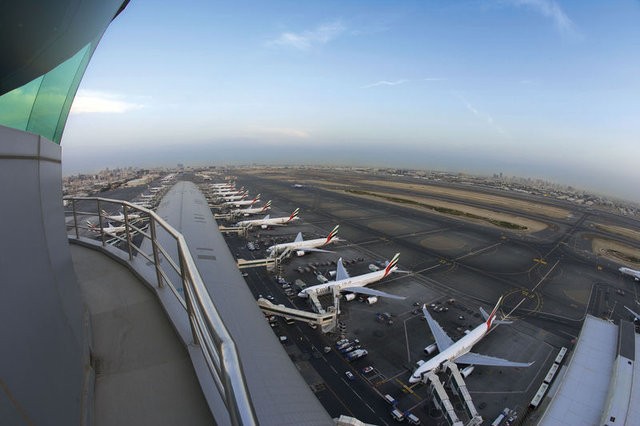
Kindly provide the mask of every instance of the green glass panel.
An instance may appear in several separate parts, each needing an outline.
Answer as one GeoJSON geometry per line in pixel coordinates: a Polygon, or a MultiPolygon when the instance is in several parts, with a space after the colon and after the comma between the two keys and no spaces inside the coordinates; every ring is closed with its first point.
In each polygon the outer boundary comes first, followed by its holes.
{"type": "Polygon", "coordinates": [[[44,75],[0,97],[0,124],[10,127],[38,134],[54,142],[59,144],[70,109],[81,79],[100,37],[88,44],[73,56],[44,75]]]}
{"type": "Polygon", "coordinates": [[[0,96],[0,124],[21,130],[26,130],[36,96],[40,87],[43,78],[42,76],[22,86],[0,96]]]}

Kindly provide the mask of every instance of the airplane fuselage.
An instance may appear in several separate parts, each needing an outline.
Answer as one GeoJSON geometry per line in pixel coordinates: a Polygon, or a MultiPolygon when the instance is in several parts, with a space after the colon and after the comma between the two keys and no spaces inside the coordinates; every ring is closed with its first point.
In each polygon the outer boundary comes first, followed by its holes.
{"type": "Polygon", "coordinates": [[[218,197],[228,202],[233,202],[241,200],[246,196],[243,194],[237,194],[239,195],[234,195],[224,196],[218,197]]]}
{"type": "Polygon", "coordinates": [[[238,226],[261,226],[280,225],[285,224],[291,221],[297,220],[297,217],[293,218],[287,217],[280,217],[278,218],[260,219],[241,221],[236,224],[238,226]]]}
{"type": "Polygon", "coordinates": [[[417,383],[424,380],[426,374],[433,370],[438,371],[446,361],[454,361],[459,357],[469,352],[476,343],[477,343],[485,336],[489,329],[486,323],[482,323],[452,345],[429,360],[424,363],[414,371],[409,380],[410,383],[417,383]]]}
{"type": "Polygon", "coordinates": [[[288,249],[292,251],[309,248],[317,248],[326,245],[334,240],[327,242],[327,238],[322,238],[295,242],[276,244],[266,249],[270,252],[280,253],[288,249]]]}
{"type": "Polygon", "coordinates": [[[617,270],[623,274],[628,275],[632,277],[637,281],[640,281],[640,271],[625,267],[621,267],[617,270]]]}
{"type": "Polygon", "coordinates": [[[266,209],[263,207],[259,207],[257,208],[250,208],[233,210],[232,213],[236,214],[247,215],[258,214],[263,213],[270,209],[266,209]]]}
{"type": "Polygon", "coordinates": [[[230,201],[225,204],[230,204],[236,206],[242,206],[251,205],[260,201],[259,199],[251,199],[253,200],[248,200],[230,201]]]}
{"type": "Polygon", "coordinates": [[[301,291],[297,296],[304,298],[308,298],[310,294],[314,293],[317,295],[322,295],[331,293],[333,288],[337,286],[336,290],[340,291],[345,288],[354,287],[363,287],[380,280],[397,268],[393,267],[389,271],[383,270],[372,272],[355,277],[351,277],[341,280],[326,283],[308,287],[301,291]]]}

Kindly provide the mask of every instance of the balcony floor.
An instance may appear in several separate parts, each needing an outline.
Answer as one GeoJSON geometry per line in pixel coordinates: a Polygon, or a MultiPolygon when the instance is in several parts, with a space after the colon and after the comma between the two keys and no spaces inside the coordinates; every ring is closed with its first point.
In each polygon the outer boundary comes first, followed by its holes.
{"type": "Polygon", "coordinates": [[[154,294],[125,267],[98,251],[72,244],[70,248],[75,269],[82,292],[90,314],[93,351],[96,369],[94,408],[94,422],[96,426],[113,425],[169,425],[182,424],[195,425],[215,423],[202,393],[188,353],[169,321],[154,294]]]}

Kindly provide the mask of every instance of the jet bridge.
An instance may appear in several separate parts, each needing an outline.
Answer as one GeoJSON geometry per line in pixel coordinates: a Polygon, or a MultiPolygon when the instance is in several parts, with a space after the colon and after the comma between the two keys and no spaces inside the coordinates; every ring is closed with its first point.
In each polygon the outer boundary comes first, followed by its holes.
{"type": "Polygon", "coordinates": [[[448,421],[453,426],[463,426],[463,423],[457,416],[448,395],[445,390],[443,385],[439,378],[434,372],[430,372],[427,376],[427,382],[429,385],[430,390],[433,395],[433,399],[436,405],[440,407],[448,421]]]}
{"type": "Polygon", "coordinates": [[[227,234],[235,233],[239,235],[240,236],[246,237],[248,229],[248,227],[228,227],[221,225],[218,228],[221,233],[229,233],[227,234]]]}
{"type": "Polygon", "coordinates": [[[477,411],[474,405],[463,378],[457,366],[454,362],[448,361],[444,364],[445,370],[450,370],[449,380],[452,390],[463,400],[464,404],[465,410],[471,419],[467,426],[482,424],[483,419],[477,411]]]}
{"type": "Polygon", "coordinates": [[[334,329],[336,324],[337,314],[335,313],[318,314],[302,310],[287,307],[283,305],[275,305],[268,300],[260,297],[257,302],[261,310],[265,313],[271,315],[277,315],[299,321],[320,326],[322,332],[325,333],[334,329]]]}

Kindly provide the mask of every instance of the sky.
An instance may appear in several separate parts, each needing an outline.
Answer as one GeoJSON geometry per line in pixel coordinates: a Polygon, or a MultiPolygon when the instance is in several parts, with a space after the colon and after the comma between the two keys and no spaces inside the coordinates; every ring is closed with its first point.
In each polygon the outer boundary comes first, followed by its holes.
{"type": "Polygon", "coordinates": [[[598,1],[521,0],[399,1],[195,1],[133,0],[107,30],[90,63],[76,96],[62,141],[64,174],[126,166],[209,165],[248,163],[311,164],[400,167],[534,177],[640,201],[640,1],[598,1]]]}

